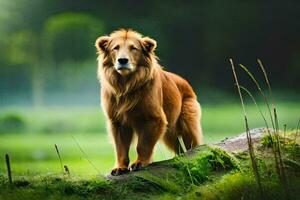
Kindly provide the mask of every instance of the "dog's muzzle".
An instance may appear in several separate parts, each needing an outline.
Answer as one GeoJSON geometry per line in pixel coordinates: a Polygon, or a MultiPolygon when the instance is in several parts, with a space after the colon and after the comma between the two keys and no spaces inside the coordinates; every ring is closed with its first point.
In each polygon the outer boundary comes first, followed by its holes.
{"type": "Polygon", "coordinates": [[[127,70],[131,70],[132,68],[132,67],[129,62],[129,59],[125,58],[119,58],[117,61],[116,65],[115,67],[117,71],[127,70]]]}

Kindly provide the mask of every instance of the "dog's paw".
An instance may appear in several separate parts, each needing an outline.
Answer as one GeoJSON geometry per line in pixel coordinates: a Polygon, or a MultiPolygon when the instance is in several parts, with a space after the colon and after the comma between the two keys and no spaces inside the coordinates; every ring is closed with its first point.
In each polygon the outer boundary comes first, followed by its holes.
{"type": "Polygon", "coordinates": [[[117,176],[125,174],[129,172],[129,169],[127,168],[117,168],[119,167],[115,168],[111,171],[111,175],[113,176],[117,176]]]}
{"type": "Polygon", "coordinates": [[[138,171],[142,169],[145,165],[140,161],[138,161],[134,162],[130,167],[130,170],[133,171],[138,171]]]}

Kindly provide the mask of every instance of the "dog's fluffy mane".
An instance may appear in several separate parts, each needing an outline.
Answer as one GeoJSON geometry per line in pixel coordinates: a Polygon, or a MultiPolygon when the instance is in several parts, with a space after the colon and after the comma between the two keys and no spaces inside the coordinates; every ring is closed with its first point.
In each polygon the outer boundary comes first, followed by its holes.
{"type": "Polygon", "coordinates": [[[107,46],[107,50],[103,52],[98,52],[98,77],[101,83],[102,87],[108,90],[105,92],[111,93],[111,98],[115,98],[118,109],[115,117],[118,117],[122,113],[126,112],[133,108],[138,102],[141,96],[143,96],[139,94],[144,91],[142,88],[151,85],[153,79],[158,77],[159,73],[156,72],[162,68],[158,63],[158,57],[156,56],[154,51],[148,51],[144,43],[143,44],[143,39],[149,37],[144,37],[140,34],[132,30],[121,29],[112,33],[108,36],[109,40],[107,46]],[[138,40],[141,46],[142,50],[141,56],[142,56],[139,60],[137,68],[134,72],[126,76],[120,75],[113,67],[114,63],[110,54],[110,43],[114,38],[133,39],[138,40]]]}
{"type": "Polygon", "coordinates": [[[110,39],[108,43],[108,49],[106,52],[98,53],[98,57],[97,59],[99,64],[98,71],[98,78],[101,80],[102,84],[108,84],[111,88],[115,95],[120,97],[137,90],[151,80],[155,74],[155,68],[162,68],[158,63],[158,58],[153,51],[147,52],[142,41],[143,37],[142,35],[130,29],[126,30],[125,29],[121,29],[114,32],[109,35],[110,39]],[[113,69],[113,61],[110,55],[110,51],[109,50],[111,41],[115,38],[121,38],[128,39],[133,38],[138,40],[142,48],[143,56],[140,63],[135,72],[125,77],[123,77],[113,69]]]}

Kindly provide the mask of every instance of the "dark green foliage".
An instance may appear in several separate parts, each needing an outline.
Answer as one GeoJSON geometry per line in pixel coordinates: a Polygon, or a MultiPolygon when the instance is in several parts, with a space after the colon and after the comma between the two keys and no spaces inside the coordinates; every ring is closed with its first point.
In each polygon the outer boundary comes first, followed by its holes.
{"type": "Polygon", "coordinates": [[[299,160],[300,156],[300,145],[296,143],[294,144],[290,147],[290,157],[294,158],[298,158],[299,160]]]}
{"type": "Polygon", "coordinates": [[[98,36],[104,33],[104,26],[102,22],[98,19],[91,16],[87,14],[79,13],[63,13],[51,17],[45,22],[44,39],[45,45],[48,49],[47,50],[47,60],[52,59],[53,62],[59,63],[68,61],[71,62],[81,62],[96,56],[95,55],[95,50],[94,46],[95,40],[98,36]]]}
{"type": "MultiPolygon", "coordinates": [[[[192,200],[201,198],[208,200],[217,200],[215,199],[230,200],[240,199],[249,200],[260,200],[261,198],[260,194],[258,191],[257,185],[255,179],[252,174],[246,173],[238,173],[234,173],[228,174],[216,180],[212,183],[205,184],[197,188],[193,191],[182,197],[182,199],[187,200],[192,200]]],[[[266,199],[272,199],[279,200],[286,199],[283,189],[276,179],[272,178],[273,179],[266,180],[261,183],[266,192],[266,199]]],[[[299,181],[294,177],[290,179],[290,183],[293,189],[297,189],[297,183],[299,186],[299,181]]],[[[297,199],[297,195],[299,195],[299,191],[294,191],[291,195],[292,199],[297,199]]]]}
{"type": "Polygon", "coordinates": [[[285,154],[288,158],[296,159],[296,160],[300,158],[300,147],[298,143],[297,142],[297,133],[293,132],[288,134],[283,137],[283,133],[281,132],[276,136],[272,135],[272,139],[270,135],[265,135],[261,140],[262,147],[267,148],[271,148],[272,146],[272,142],[278,145],[277,143],[279,142],[279,145],[281,149],[285,154]],[[277,139],[278,137],[278,141],[277,139]]]}
{"type": "Polygon", "coordinates": [[[48,134],[56,133],[60,133],[71,132],[70,130],[72,130],[72,126],[69,122],[63,121],[52,121],[54,122],[50,122],[44,125],[44,127],[42,127],[40,131],[43,133],[48,134]]]}
{"type": "Polygon", "coordinates": [[[271,148],[273,144],[273,142],[276,142],[276,139],[274,135],[270,136],[271,135],[266,135],[262,138],[261,143],[263,147],[271,148]]]}
{"type": "Polygon", "coordinates": [[[22,131],[24,131],[25,127],[25,121],[22,116],[14,113],[9,113],[0,117],[0,133],[10,133],[15,132],[13,133],[18,133],[22,131]]]}
{"type": "Polygon", "coordinates": [[[16,180],[14,182],[14,186],[19,187],[26,187],[30,185],[30,182],[23,178],[22,179],[16,180]]]}

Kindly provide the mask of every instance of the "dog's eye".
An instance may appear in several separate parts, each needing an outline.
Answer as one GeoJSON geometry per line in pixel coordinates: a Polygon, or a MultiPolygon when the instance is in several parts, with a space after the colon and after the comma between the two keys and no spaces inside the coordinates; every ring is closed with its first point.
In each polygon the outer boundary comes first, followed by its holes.
{"type": "Polygon", "coordinates": [[[118,45],[114,47],[113,50],[118,50],[119,49],[119,45],[118,45]]]}
{"type": "Polygon", "coordinates": [[[138,48],[132,45],[131,47],[130,45],[130,50],[138,50],[138,48]]]}

